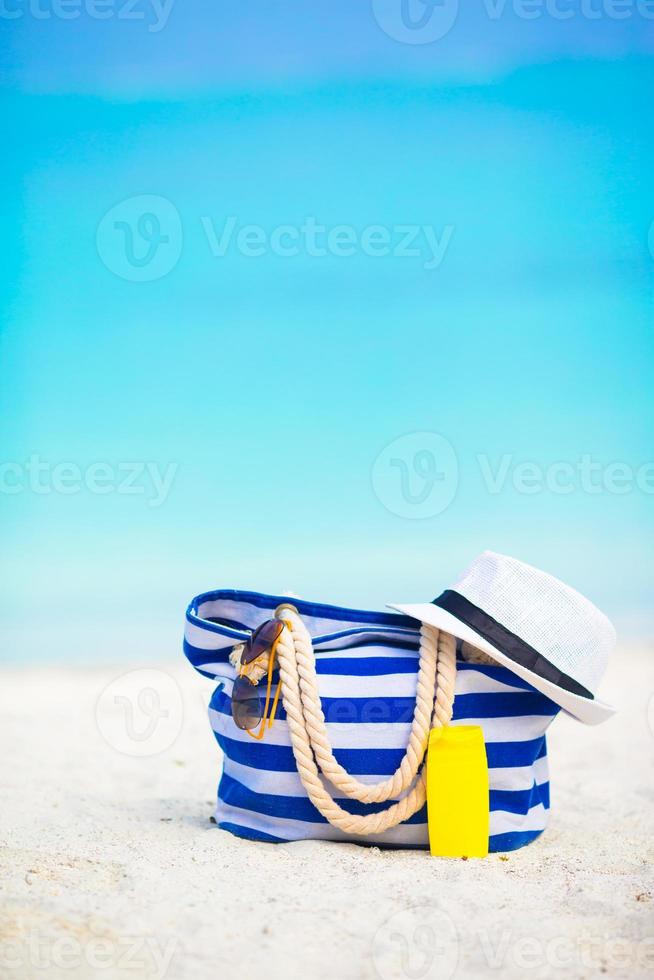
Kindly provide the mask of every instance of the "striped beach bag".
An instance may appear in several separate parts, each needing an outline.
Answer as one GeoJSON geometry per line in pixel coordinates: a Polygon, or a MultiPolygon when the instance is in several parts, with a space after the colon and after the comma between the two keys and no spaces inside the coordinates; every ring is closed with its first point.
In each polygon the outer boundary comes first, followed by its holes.
{"type": "Polygon", "coordinates": [[[270,842],[319,839],[411,848],[429,848],[424,767],[426,735],[437,726],[479,726],[483,732],[488,769],[490,819],[487,844],[490,851],[510,851],[529,843],[543,831],[548,818],[549,796],[546,731],[560,707],[511,670],[494,662],[476,662],[467,644],[404,615],[356,610],[246,591],[218,590],[194,597],[186,613],[184,652],[196,671],[218,682],[209,705],[210,724],[224,756],[215,816],[218,826],[242,838],[270,842]],[[243,653],[258,629],[275,617],[285,625],[276,641],[277,657],[261,667],[261,683],[274,707],[256,734],[235,723],[232,698],[243,653]]]}

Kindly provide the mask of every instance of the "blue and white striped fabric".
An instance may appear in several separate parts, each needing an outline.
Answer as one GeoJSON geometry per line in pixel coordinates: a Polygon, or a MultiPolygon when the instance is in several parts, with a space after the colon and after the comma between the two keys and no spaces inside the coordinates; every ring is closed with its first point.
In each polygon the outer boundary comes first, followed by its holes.
{"type": "MultiPolygon", "coordinates": [[[[404,823],[379,835],[350,837],[329,824],[310,802],[297,772],[282,703],[272,727],[259,742],[235,726],[231,716],[230,698],[235,672],[228,659],[231,648],[267,619],[285,597],[222,589],[197,596],[187,609],[184,651],[193,666],[203,675],[219,681],[209,706],[210,723],[225,758],[215,817],[219,826],[241,837],[273,843],[312,838],[401,847],[428,848],[427,816],[425,807],[404,823]]],[[[376,782],[394,773],[405,752],[415,705],[419,644],[417,621],[395,614],[360,611],[292,599],[313,638],[320,694],[329,734],[337,760],[362,782],[376,782]]],[[[478,724],[484,730],[490,778],[490,851],[514,850],[536,838],[545,827],[549,808],[549,785],[545,732],[559,707],[507,669],[498,665],[477,665],[458,659],[453,724],[478,724]]],[[[367,813],[391,804],[369,805],[337,798],[338,804],[353,813],[367,813]]]]}

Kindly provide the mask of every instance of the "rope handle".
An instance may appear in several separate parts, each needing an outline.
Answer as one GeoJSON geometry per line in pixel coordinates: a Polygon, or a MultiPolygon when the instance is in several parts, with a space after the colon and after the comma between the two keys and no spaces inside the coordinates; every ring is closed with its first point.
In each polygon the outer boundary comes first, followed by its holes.
{"type": "Polygon", "coordinates": [[[349,834],[367,835],[380,833],[408,819],[424,805],[426,797],[426,779],[423,766],[430,729],[446,726],[452,718],[456,669],[456,641],[452,636],[422,623],[420,634],[420,657],[415,710],[406,752],[396,772],[387,779],[372,785],[362,783],[347,772],[335,759],[328,735],[319,695],[314,653],[310,634],[295,608],[289,604],[284,604],[275,611],[276,617],[283,620],[287,628],[281,634],[276,645],[283,699],[295,761],[303,785],[314,806],[333,825],[349,834]],[[328,780],[343,796],[365,803],[378,803],[401,797],[393,805],[380,812],[363,815],[351,814],[338,805],[327,790],[322,777],[328,780]]]}

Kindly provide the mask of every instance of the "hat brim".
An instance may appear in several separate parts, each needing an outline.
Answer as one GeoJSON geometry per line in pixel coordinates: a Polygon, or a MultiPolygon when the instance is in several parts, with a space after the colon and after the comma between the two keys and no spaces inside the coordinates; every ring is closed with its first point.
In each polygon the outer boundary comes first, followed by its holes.
{"type": "Polygon", "coordinates": [[[517,663],[482,637],[473,629],[450,613],[432,603],[410,604],[401,604],[387,603],[389,607],[417,620],[427,623],[473,645],[516,674],[550,699],[575,718],[588,725],[596,725],[606,720],[615,713],[616,708],[601,701],[576,695],[543,678],[539,675],[517,663]]]}

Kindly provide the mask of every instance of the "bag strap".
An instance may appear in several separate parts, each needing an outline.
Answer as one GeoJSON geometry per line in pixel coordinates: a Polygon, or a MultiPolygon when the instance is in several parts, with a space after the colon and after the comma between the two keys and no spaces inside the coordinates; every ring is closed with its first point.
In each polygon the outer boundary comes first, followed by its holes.
{"type": "Polygon", "coordinates": [[[392,776],[374,785],[367,785],[354,778],[335,759],[328,735],[319,695],[314,653],[310,634],[294,607],[283,603],[274,614],[286,624],[276,644],[283,698],[294,756],[302,783],[313,804],[330,823],[347,833],[364,835],[380,833],[408,819],[424,805],[426,797],[426,779],[423,766],[430,729],[446,726],[452,718],[456,669],[456,641],[452,636],[422,623],[420,634],[420,659],[415,710],[407,749],[400,765],[392,776]],[[321,774],[344,796],[365,803],[380,803],[401,795],[399,801],[383,811],[364,815],[351,814],[338,805],[325,787],[321,774]]]}

